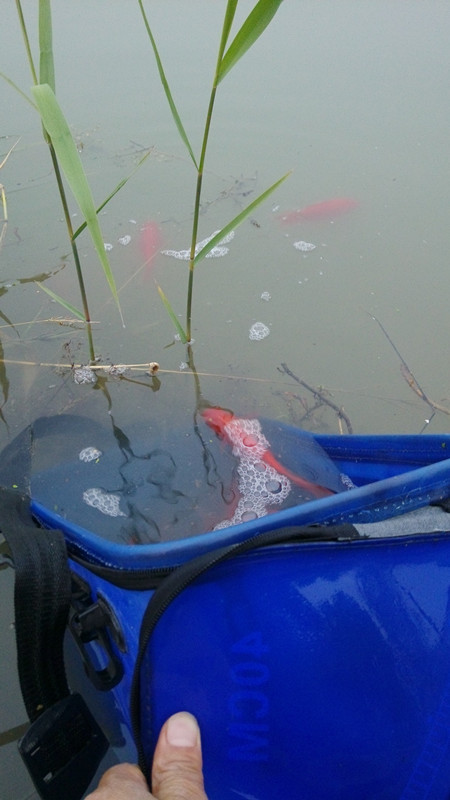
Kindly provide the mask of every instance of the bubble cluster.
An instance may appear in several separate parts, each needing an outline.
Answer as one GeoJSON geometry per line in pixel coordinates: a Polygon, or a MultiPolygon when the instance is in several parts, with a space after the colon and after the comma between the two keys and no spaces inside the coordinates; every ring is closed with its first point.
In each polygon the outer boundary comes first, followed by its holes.
{"type": "Polygon", "coordinates": [[[114,377],[119,377],[126,373],[128,369],[126,365],[111,365],[108,370],[108,374],[109,374],[114,377]]]}
{"type": "Polygon", "coordinates": [[[271,299],[271,295],[268,291],[264,291],[261,295],[261,299],[265,301],[269,301],[271,299]]]}
{"type": "MultiPolygon", "coordinates": [[[[222,257],[229,252],[229,248],[223,245],[228,244],[234,238],[235,232],[231,231],[206,255],[206,258],[222,257]]],[[[169,250],[161,250],[162,254],[181,260],[189,260],[190,256],[190,249],[180,250],[181,251],[169,250]]],[[[195,250],[195,255],[197,255],[211,240],[221,231],[217,230],[208,237],[197,243],[195,250]]]]}
{"type": "Polygon", "coordinates": [[[86,490],[83,494],[83,501],[88,505],[99,510],[102,513],[110,517],[127,516],[119,509],[120,496],[115,494],[106,492],[100,488],[95,487],[86,490]]]}
{"type": "Polygon", "coordinates": [[[309,252],[315,249],[316,249],[316,245],[300,240],[301,241],[294,242],[293,245],[294,247],[302,252],[309,252]]]}
{"type": "Polygon", "coordinates": [[[79,456],[80,460],[86,463],[97,460],[101,457],[102,453],[101,451],[94,447],[90,446],[80,451],[79,456]]]}
{"type": "Polygon", "coordinates": [[[93,370],[86,366],[82,366],[73,370],[73,379],[76,384],[95,383],[96,381],[96,376],[93,370]]]}
{"type": "Polygon", "coordinates": [[[122,246],[127,246],[131,241],[131,236],[127,234],[122,237],[119,238],[118,241],[122,246]]]}
{"type": "Polygon", "coordinates": [[[266,515],[270,506],[281,505],[288,496],[291,490],[291,482],[287,477],[277,472],[275,468],[264,462],[264,456],[269,448],[269,443],[262,432],[260,422],[256,419],[238,419],[234,418],[225,427],[225,432],[233,448],[233,455],[240,460],[237,468],[238,478],[239,502],[232,517],[217,524],[215,530],[226,528],[230,526],[261,517],[266,515]]]}
{"type": "Polygon", "coordinates": [[[270,335],[270,330],[264,323],[260,322],[256,322],[250,327],[249,332],[249,340],[261,340],[265,338],[270,335]]]}

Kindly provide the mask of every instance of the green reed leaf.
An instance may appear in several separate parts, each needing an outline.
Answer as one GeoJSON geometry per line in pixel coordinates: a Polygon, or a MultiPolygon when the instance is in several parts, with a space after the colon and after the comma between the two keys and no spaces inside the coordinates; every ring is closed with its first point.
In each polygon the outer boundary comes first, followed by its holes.
{"type": "Polygon", "coordinates": [[[157,285],[158,292],[163,303],[169,316],[173,323],[180,337],[180,339],[183,344],[187,344],[188,340],[187,336],[176,315],[168,299],[159,285],[157,285]]]}
{"type": "MultiPolygon", "coordinates": [[[[129,175],[122,179],[96,210],[97,216],[107,204],[134,175],[142,164],[148,158],[152,151],[151,148],[140,160],[134,169],[129,175]]],[[[77,238],[87,226],[87,222],[85,220],[75,231],[72,236],[73,240],[77,238]]]]}
{"type": "Polygon", "coordinates": [[[45,84],[32,87],[32,93],[35,99],[45,128],[50,138],[60,165],[73,194],[85,219],[96,251],[102,266],[107,281],[123,322],[119,299],[115,282],[105,250],[103,239],[90,187],[83,168],[79,154],[69,128],[62,111],[50,86],[45,84]]]}
{"type": "Polygon", "coordinates": [[[52,42],[52,32],[51,7],[50,0],[39,0],[39,38],[40,60],[40,69],[39,84],[48,84],[55,93],[55,77],[53,53],[52,42]]]}
{"type": "Polygon", "coordinates": [[[194,266],[200,261],[217,245],[221,242],[223,238],[243,222],[252,212],[256,208],[269,197],[292,172],[288,172],[267,189],[253,201],[231,221],[226,225],[199,251],[194,260],[194,266]]]}
{"type": "Polygon", "coordinates": [[[217,76],[217,83],[219,83],[237,62],[262,34],[276,13],[283,0],[259,0],[245,21],[233,40],[223,58],[217,76]]]}
{"type": "Polygon", "coordinates": [[[32,101],[19,86],[6,75],[2,72],[0,72],[0,77],[8,83],[14,90],[20,94],[22,98],[30,104],[35,111],[37,111],[37,107],[32,101]]]}
{"type": "Polygon", "coordinates": [[[223,55],[230,32],[237,6],[238,0],[228,0],[222,29],[220,45],[219,45],[217,69],[219,69],[223,55]]]}
{"type": "Polygon", "coordinates": [[[197,162],[187,135],[174,101],[163,67],[155,41],[144,9],[142,0],[138,0],[139,5],[146,29],[151,43],[160,77],[172,115],[181,138],[185,145],[196,169],[198,169],[197,162]]]}
{"type": "MultiPolygon", "coordinates": [[[[6,366],[4,360],[4,351],[2,343],[0,339],[0,385],[2,390],[3,398],[2,407],[7,403],[9,396],[9,391],[10,383],[7,375],[6,366]]],[[[0,407],[0,414],[3,422],[4,420],[3,414],[0,407]]]]}
{"type": "Polygon", "coordinates": [[[50,296],[54,300],[79,319],[84,322],[86,322],[85,314],[79,310],[43,284],[37,281],[36,280],[36,285],[50,296]]]}

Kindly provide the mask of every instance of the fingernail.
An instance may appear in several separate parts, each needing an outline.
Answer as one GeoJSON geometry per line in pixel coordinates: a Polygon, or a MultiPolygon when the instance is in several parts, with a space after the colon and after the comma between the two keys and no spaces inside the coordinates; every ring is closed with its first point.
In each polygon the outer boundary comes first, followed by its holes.
{"type": "Polygon", "coordinates": [[[170,745],[177,747],[194,747],[200,743],[199,729],[195,718],[190,714],[186,712],[181,712],[174,715],[168,720],[166,736],[170,745]]]}

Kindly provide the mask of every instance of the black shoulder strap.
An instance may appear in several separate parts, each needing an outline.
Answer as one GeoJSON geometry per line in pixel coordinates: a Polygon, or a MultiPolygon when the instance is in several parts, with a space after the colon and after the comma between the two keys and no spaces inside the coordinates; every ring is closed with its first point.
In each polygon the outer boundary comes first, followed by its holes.
{"type": "Polygon", "coordinates": [[[15,624],[19,678],[24,702],[28,716],[32,722],[47,708],[70,693],[65,672],[63,653],[63,639],[69,612],[71,581],[64,538],[60,530],[44,530],[36,526],[30,514],[30,499],[19,492],[0,487],[0,529],[10,548],[15,569],[15,588],[14,592],[15,624]]]}
{"type": "Polygon", "coordinates": [[[20,492],[0,487],[0,530],[9,545],[15,570],[14,603],[18,670],[21,690],[27,712],[32,724],[19,744],[20,752],[38,792],[44,800],[79,800],[86,790],[108,746],[107,740],[80,695],[71,693],[67,682],[64,661],[64,636],[68,619],[71,593],[71,578],[64,537],[61,531],[41,529],[35,524],[30,511],[30,498],[20,492]]]}
{"type": "Polygon", "coordinates": [[[183,564],[172,571],[161,583],[152,596],[144,614],[141,626],[138,651],[132,681],[130,701],[130,713],[139,764],[144,774],[150,774],[142,744],[141,729],[141,690],[140,673],[143,659],[152,634],[159,620],[174,599],[198,577],[212,567],[230,558],[260,547],[291,542],[308,541],[345,541],[362,538],[354,526],[349,523],[335,526],[325,526],[315,525],[300,527],[289,527],[272,530],[257,534],[247,540],[211,551],[183,564]]]}

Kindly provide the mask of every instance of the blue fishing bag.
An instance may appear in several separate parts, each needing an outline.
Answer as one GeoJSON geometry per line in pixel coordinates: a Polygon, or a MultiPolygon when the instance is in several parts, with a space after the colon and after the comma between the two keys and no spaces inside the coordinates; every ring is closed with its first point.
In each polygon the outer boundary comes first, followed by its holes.
{"type": "MultiPolygon", "coordinates": [[[[330,800],[449,798],[450,792],[450,628],[449,624],[450,532],[446,502],[450,494],[450,436],[321,436],[312,437],[353,488],[274,511],[265,516],[182,539],[135,545],[107,540],[65,514],[59,493],[50,502],[53,467],[42,471],[31,484],[30,519],[42,540],[57,529],[63,532],[70,570],[69,629],[77,646],[70,657],[80,659],[94,689],[88,692],[90,709],[104,730],[91,733],[97,760],[104,751],[103,732],[116,744],[102,717],[102,700],[110,698],[116,731],[131,732],[137,759],[149,780],[153,749],[162,724],[172,712],[188,710],[198,718],[202,734],[206,793],[213,800],[288,798],[330,800]]],[[[281,438],[290,456],[289,471],[295,471],[295,452],[304,433],[278,423],[265,424],[271,442],[281,438]]],[[[42,797],[56,797],[61,788],[55,770],[54,795],[30,766],[42,797]]],[[[0,522],[7,539],[13,513],[0,522]]],[[[286,453],[276,452],[277,459],[286,463],[286,453]]],[[[308,477],[318,479],[314,464],[308,477]]],[[[20,494],[20,516],[26,518],[20,494]]]]}

